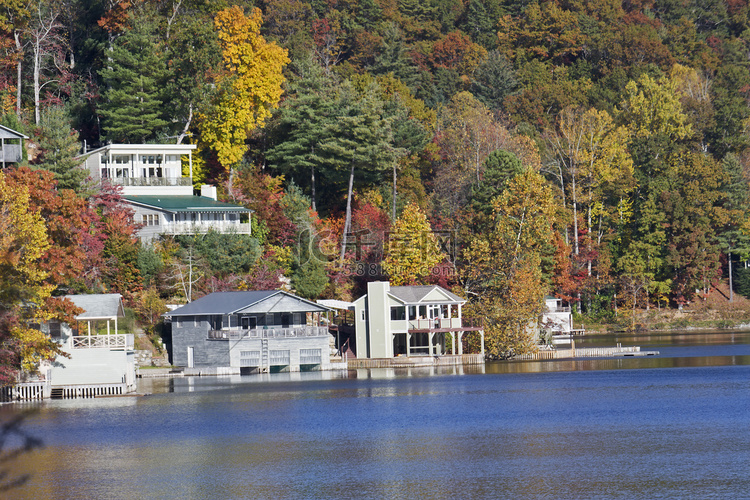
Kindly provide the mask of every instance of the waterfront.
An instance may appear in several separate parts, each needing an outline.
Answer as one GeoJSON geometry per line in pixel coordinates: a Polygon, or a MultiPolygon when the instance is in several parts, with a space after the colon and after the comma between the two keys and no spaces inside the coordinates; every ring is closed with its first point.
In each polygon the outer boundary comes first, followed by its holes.
{"type": "Polygon", "coordinates": [[[151,396],[86,400],[67,400],[0,407],[5,418],[25,408],[31,410],[22,427],[44,441],[45,447],[1,466],[15,477],[30,473],[27,484],[7,493],[14,498],[582,498],[748,498],[750,481],[750,333],[701,334],[688,332],[634,337],[593,336],[577,341],[581,345],[635,344],[661,351],[659,358],[603,359],[492,363],[481,369],[362,370],[346,376],[340,373],[277,374],[245,377],[142,380],[141,391],[154,392],[151,396]]]}

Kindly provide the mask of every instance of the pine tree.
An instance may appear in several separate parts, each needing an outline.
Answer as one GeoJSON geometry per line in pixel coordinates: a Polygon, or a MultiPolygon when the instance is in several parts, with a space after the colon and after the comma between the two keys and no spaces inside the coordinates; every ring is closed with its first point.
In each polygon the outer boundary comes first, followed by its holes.
{"type": "Polygon", "coordinates": [[[70,189],[80,193],[85,189],[84,181],[88,175],[88,171],[82,168],[80,160],[74,158],[79,152],[78,134],[71,128],[67,113],[64,108],[56,106],[47,109],[42,112],[39,132],[35,140],[39,148],[39,153],[31,163],[34,167],[48,170],[54,173],[58,189],[70,189]]]}
{"type": "Polygon", "coordinates": [[[161,52],[156,43],[155,26],[145,15],[134,21],[134,27],[118,39],[113,46],[107,66],[100,71],[100,75],[107,88],[100,113],[104,119],[104,129],[107,140],[124,143],[142,143],[155,138],[159,132],[167,123],[163,116],[162,102],[163,104],[162,90],[166,75],[166,65],[161,52]]]}

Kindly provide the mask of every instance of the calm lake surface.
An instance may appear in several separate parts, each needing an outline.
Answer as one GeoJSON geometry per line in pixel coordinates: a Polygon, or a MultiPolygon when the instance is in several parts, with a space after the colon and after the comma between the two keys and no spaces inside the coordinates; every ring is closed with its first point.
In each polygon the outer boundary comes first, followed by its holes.
{"type": "MultiPolygon", "coordinates": [[[[637,336],[592,336],[577,340],[577,346],[613,345],[618,342],[660,352],[660,357],[565,361],[491,363],[482,368],[444,371],[427,370],[308,373],[216,378],[144,379],[138,390],[151,396],[63,401],[0,406],[0,418],[5,421],[28,409],[21,429],[43,441],[44,447],[0,463],[1,484],[28,474],[26,484],[0,494],[10,498],[168,498],[433,499],[458,498],[571,499],[750,498],[750,332],[709,334],[689,333],[637,336]]],[[[3,443],[5,453],[13,447],[13,440],[3,443]]]]}

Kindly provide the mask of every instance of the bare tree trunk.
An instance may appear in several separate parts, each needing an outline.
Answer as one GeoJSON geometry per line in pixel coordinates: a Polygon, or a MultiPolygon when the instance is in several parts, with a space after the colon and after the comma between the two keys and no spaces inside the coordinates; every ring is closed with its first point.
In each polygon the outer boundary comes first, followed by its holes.
{"type": "Polygon", "coordinates": [[[729,290],[730,294],[729,301],[730,303],[733,302],[733,288],[732,265],[732,257],[731,246],[728,252],[728,260],[729,282],[729,290]]]}
{"type": "Polygon", "coordinates": [[[313,164],[311,167],[311,200],[312,210],[317,213],[316,200],[316,183],[315,168],[313,164]]]}
{"type": "Polygon", "coordinates": [[[347,197],[347,204],[346,211],[345,224],[343,229],[342,240],[342,244],[340,254],[340,262],[343,264],[345,252],[347,241],[347,232],[350,231],[351,219],[351,201],[353,188],[354,172],[354,164],[352,164],[350,174],[347,197]]]}
{"type": "Polygon", "coordinates": [[[40,82],[41,62],[40,47],[35,44],[34,48],[33,69],[33,78],[34,108],[35,125],[39,125],[40,121],[40,90],[41,92],[40,82]]]}
{"type": "Polygon", "coordinates": [[[193,113],[193,108],[192,104],[193,103],[189,104],[189,113],[188,118],[184,127],[180,135],[178,136],[176,144],[180,145],[182,141],[187,134],[192,121],[193,113]]]}
{"type": "Polygon", "coordinates": [[[21,106],[22,84],[22,60],[23,62],[22,46],[20,42],[20,34],[17,29],[14,32],[14,37],[17,55],[16,70],[17,74],[16,76],[17,80],[16,101],[16,113],[19,118],[21,115],[21,106]]]}
{"type": "Polygon", "coordinates": [[[579,256],[579,237],[578,230],[577,209],[576,182],[575,175],[571,175],[572,189],[572,198],[574,235],[573,234],[574,242],[574,254],[579,256]]]}
{"type": "Polygon", "coordinates": [[[396,206],[397,196],[397,169],[396,164],[394,161],[393,170],[393,194],[392,199],[392,222],[395,222],[396,218],[397,210],[396,206]]]}

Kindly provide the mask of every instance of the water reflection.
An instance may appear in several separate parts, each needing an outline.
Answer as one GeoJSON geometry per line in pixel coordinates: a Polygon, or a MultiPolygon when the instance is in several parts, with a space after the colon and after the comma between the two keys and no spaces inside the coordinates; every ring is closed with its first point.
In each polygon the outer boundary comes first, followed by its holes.
{"type": "MultiPolygon", "coordinates": [[[[658,335],[653,345],[666,354],[656,358],[617,358],[491,363],[482,368],[407,369],[283,374],[241,377],[207,377],[141,380],[139,391],[152,393],[146,397],[53,401],[36,404],[38,411],[28,423],[29,431],[43,438],[48,447],[14,461],[12,474],[31,474],[31,480],[12,495],[16,498],[511,498],[529,499],[568,498],[742,498],[750,491],[750,409],[748,335],[725,336],[722,344],[692,334],[658,335]]],[[[612,345],[626,339],[602,336],[584,341],[612,345]]],[[[0,413],[12,414],[16,407],[4,406],[0,413]]]]}

